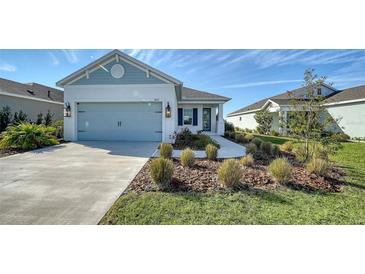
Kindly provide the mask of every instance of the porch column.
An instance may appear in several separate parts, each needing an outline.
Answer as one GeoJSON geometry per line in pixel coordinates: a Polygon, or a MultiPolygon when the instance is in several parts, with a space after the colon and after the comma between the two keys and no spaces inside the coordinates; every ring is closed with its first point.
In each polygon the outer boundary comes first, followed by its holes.
{"type": "Polygon", "coordinates": [[[220,135],[224,135],[224,127],[223,110],[223,104],[219,104],[218,107],[218,113],[217,130],[217,134],[220,135]]]}

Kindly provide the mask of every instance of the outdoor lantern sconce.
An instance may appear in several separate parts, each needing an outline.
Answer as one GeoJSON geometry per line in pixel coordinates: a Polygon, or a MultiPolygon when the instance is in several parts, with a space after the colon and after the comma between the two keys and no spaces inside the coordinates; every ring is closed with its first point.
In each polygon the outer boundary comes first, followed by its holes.
{"type": "Polygon", "coordinates": [[[64,117],[71,117],[71,107],[69,102],[66,102],[64,106],[64,117]]]}
{"type": "Polygon", "coordinates": [[[168,102],[166,107],[165,110],[165,116],[166,118],[170,118],[171,116],[171,108],[169,104],[169,102],[168,102]]]}

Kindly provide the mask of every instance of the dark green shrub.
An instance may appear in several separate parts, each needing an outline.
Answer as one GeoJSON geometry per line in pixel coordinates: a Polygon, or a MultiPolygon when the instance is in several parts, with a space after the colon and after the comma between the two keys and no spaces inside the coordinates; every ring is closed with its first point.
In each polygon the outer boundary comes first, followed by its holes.
{"type": "Polygon", "coordinates": [[[234,139],[235,139],[235,137],[236,133],[232,131],[230,132],[229,133],[229,138],[234,139]]]}
{"type": "Polygon", "coordinates": [[[308,163],[306,166],[308,172],[313,173],[317,175],[322,176],[326,175],[327,171],[328,171],[329,167],[328,161],[318,158],[312,158],[308,163]]]}
{"type": "Polygon", "coordinates": [[[254,135],[251,133],[247,133],[246,132],[245,137],[248,142],[250,142],[254,139],[254,135]]]}
{"type": "Polygon", "coordinates": [[[43,122],[43,114],[41,113],[40,112],[37,116],[36,122],[34,122],[38,125],[42,124],[43,122]]]}
{"type": "Polygon", "coordinates": [[[235,131],[235,129],[233,123],[229,122],[225,120],[224,121],[225,131],[235,131]]]}
{"type": "Polygon", "coordinates": [[[246,153],[249,154],[253,154],[257,151],[257,147],[254,143],[250,143],[246,145],[246,153]]]}
{"type": "Polygon", "coordinates": [[[245,134],[240,133],[236,133],[235,137],[235,141],[239,143],[247,143],[247,141],[244,135],[245,134]]]}
{"type": "Polygon", "coordinates": [[[165,143],[161,143],[160,146],[160,157],[168,159],[172,157],[173,148],[171,144],[165,143]]]}
{"type": "Polygon", "coordinates": [[[189,128],[185,128],[181,130],[181,132],[176,135],[176,139],[175,141],[176,143],[181,145],[186,146],[190,145],[193,141],[194,138],[192,133],[189,128]]]}
{"type": "Polygon", "coordinates": [[[257,148],[260,148],[262,141],[262,140],[256,137],[255,137],[251,142],[255,144],[257,148]]]}
{"type": "Polygon", "coordinates": [[[207,145],[210,144],[217,147],[218,148],[220,147],[218,143],[217,143],[209,136],[205,134],[196,134],[198,135],[193,135],[194,140],[193,143],[193,148],[199,150],[204,150],[207,145]]]}
{"type": "Polygon", "coordinates": [[[267,161],[269,158],[268,154],[267,154],[260,150],[258,150],[253,154],[253,158],[256,160],[262,160],[267,161]]]}
{"type": "Polygon", "coordinates": [[[28,150],[42,147],[47,146],[59,144],[57,140],[54,135],[55,128],[51,127],[47,127],[43,125],[39,125],[26,123],[21,124],[12,126],[8,126],[8,128],[1,135],[0,148],[12,148],[28,150]]]}
{"type": "Polygon", "coordinates": [[[195,162],[195,155],[193,151],[189,148],[187,148],[183,150],[180,157],[181,164],[186,167],[193,167],[195,162]]]}
{"type": "Polygon", "coordinates": [[[268,170],[269,174],[274,177],[275,180],[279,183],[285,183],[289,181],[291,177],[292,171],[291,165],[290,164],[286,158],[279,158],[277,159],[276,159],[269,165],[268,170]]]}
{"type": "Polygon", "coordinates": [[[217,159],[218,151],[217,147],[211,144],[208,144],[205,149],[206,155],[209,160],[215,160],[217,159]]]}
{"type": "Polygon", "coordinates": [[[300,162],[302,162],[302,163],[306,161],[307,160],[307,156],[306,149],[304,144],[301,145],[294,149],[295,158],[300,162]]]}
{"type": "Polygon", "coordinates": [[[218,178],[221,182],[223,186],[228,187],[232,187],[240,183],[240,180],[242,176],[242,170],[238,161],[233,159],[227,159],[229,160],[225,160],[218,170],[218,178]]]}
{"type": "Polygon", "coordinates": [[[273,145],[272,150],[272,155],[276,158],[278,158],[282,156],[281,150],[280,149],[277,145],[273,145]]]}
{"type": "Polygon", "coordinates": [[[267,155],[272,155],[272,144],[269,142],[262,142],[260,146],[261,151],[267,155]]]}
{"type": "Polygon", "coordinates": [[[44,123],[46,126],[50,126],[52,123],[53,118],[54,114],[50,114],[52,113],[48,110],[48,111],[44,118],[44,123]]]}
{"type": "Polygon", "coordinates": [[[28,121],[28,117],[26,113],[24,113],[21,109],[19,112],[15,112],[14,114],[13,123],[16,124],[27,123],[28,121]]]}
{"type": "Polygon", "coordinates": [[[0,111],[0,132],[4,131],[11,122],[12,119],[11,110],[9,106],[4,106],[0,111]]]}
{"type": "Polygon", "coordinates": [[[249,154],[245,156],[240,159],[240,164],[247,167],[251,167],[254,163],[254,159],[252,155],[250,154],[249,154]]]}
{"type": "Polygon", "coordinates": [[[350,136],[344,133],[334,133],[333,135],[332,133],[331,139],[332,139],[337,142],[348,142],[350,140],[350,136]]]}
{"type": "Polygon", "coordinates": [[[173,170],[173,163],[171,160],[162,158],[158,158],[151,161],[150,175],[153,181],[163,189],[168,188],[170,185],[172,180],[173,170]]]}
{"type": "Polygon", "coordinates": [[[274,130],[272,130],[271,133],[272,136],[279,136],[280,135],[278,131],[274,130]]]}

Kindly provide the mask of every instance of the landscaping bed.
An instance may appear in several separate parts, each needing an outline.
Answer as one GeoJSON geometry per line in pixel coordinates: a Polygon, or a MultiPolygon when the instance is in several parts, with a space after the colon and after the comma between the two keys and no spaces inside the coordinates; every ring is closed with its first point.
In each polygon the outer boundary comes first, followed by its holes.
{"type": "Polygon", "coordinates": [[[176,135],[176,139],[174,145],[173,143],[173,148],[178,150],[182,150],[186,148],[190,148],[194,150],[205,150],[205,148],[208,144],[212,144],[218,148],[220,147],[218,143],[214,141],[211,137],[207,135],[202,133],[194,134],[188,129],[186,128],[176,135]]]}
{"type": "MultiPolygon", "coordinates": [[[[172,192],[224,192],[228,190],[222,186],[218,180],[217,171],[222,162],[218,161],[212,161],[205,159],[200,159],[195,161],[195,165],[191,168],[182,166],[179,160],[175,159],[173,161],[174,169],[173,178],[170,189],[163,191],[172,192]]],[[[345,174],[336,168],[331,168],[326,177],[317,176],[308,172],[301,163],[297,162],[292,154],[287,153],[286,155],[293,167],[293,174],[292,178],[285,186],[289,188],[313,192],[340,192],[342,189],[341,177],[345,174]]],[[[250,189],[258,189],[271,190],[281,186],[269,175],[268,170],[269,160],[257,160],[252,167],[242,167],[243,171],[239,186],[232,191],[238,191],[250,189]]],[[[138,193],[143,192],[151,192],[160,191],[159,187],[152,181],[150,174],[150,168],[151,160],[149,160],[133,180],[126,191],[127,192],[133,191],[138,193]]]]}
{"type": "Polygon", "coordinates": [[[27,150],[14,149],[8,148],[10,149],[0,149],[0,158],[16,154],[25,152],[27,150]]]}

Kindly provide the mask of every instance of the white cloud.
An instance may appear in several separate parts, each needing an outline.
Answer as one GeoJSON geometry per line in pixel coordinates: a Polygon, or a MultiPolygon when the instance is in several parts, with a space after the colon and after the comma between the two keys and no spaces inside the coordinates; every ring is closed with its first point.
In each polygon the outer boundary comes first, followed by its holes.
{"type": "Polygon", "coordinates": [[[51,59],[52,65],[54,66],[58,66],[60,62],[56,55],[52,52],[48,52],[51,59]]]}
{"type": "Polygon", "coordinates": [[[10,72],[14,72],[18,69],[15,66],[7,63],[1,63],[0,66],[0,70],[10,72]]]}
{"type": "Polygon", "coordinates": [[[64,53],[64,54],[68,62],[73,63],[77,63],[79,60],[76,50],[70,49],[65,49],[61,51],[64,53]]]}
{"type": "Polygon", "coordinates": [[[239,84],[229,85],[227,85],[220,88],[242,88],[251,87],[268,85],[272,85],[288,83],[296,83],[304,81],[302,80],[279,80],[275,81],[267,81],[253,82],[239,84]]]}

